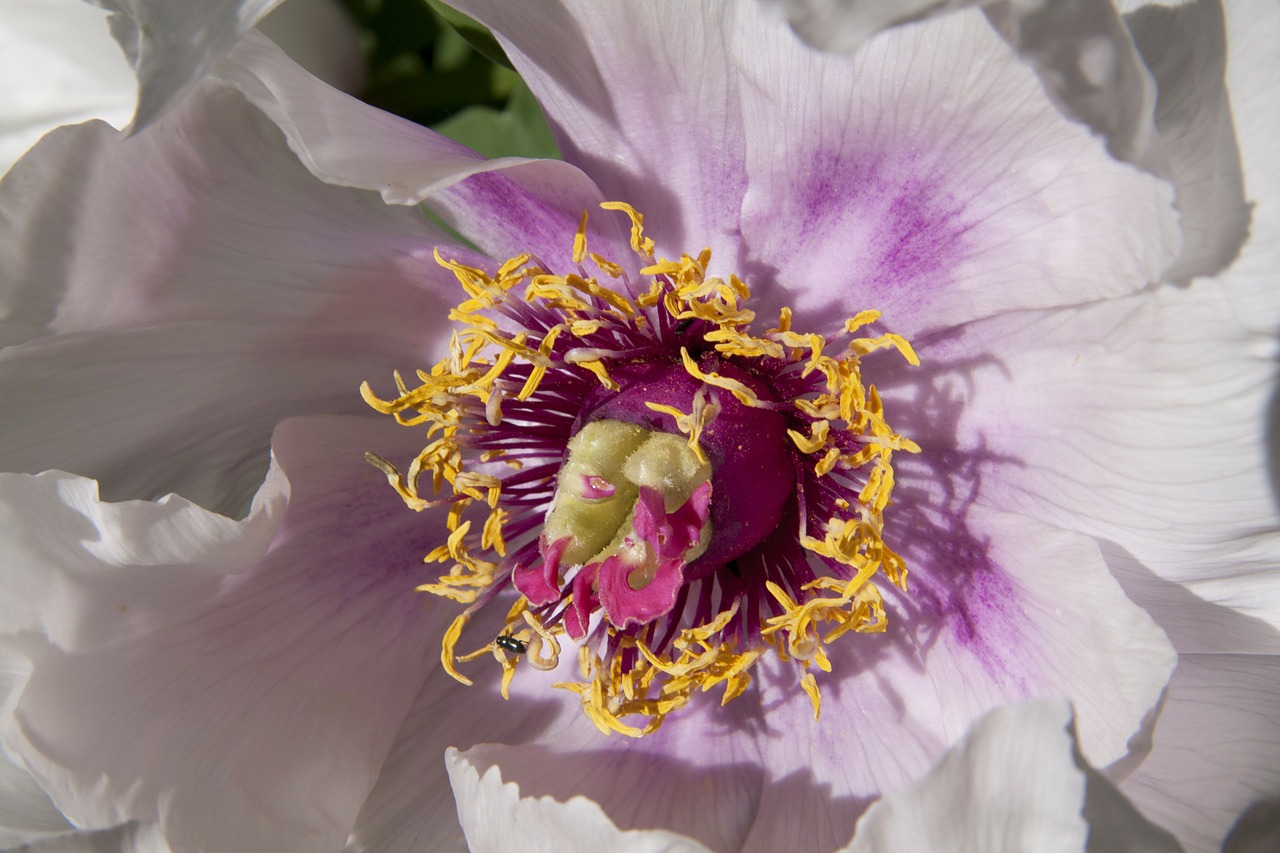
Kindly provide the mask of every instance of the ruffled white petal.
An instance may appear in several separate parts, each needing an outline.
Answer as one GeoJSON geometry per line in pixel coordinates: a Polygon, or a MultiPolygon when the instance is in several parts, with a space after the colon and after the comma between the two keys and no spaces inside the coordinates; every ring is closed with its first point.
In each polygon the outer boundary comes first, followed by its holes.
{"type": "Polygon", "coordinates": [[[1280,327],[1280,299],[1276,298],[1276,270],[1280,268],[1280,158],[1275,157],[1274,140],[1280,136],[1280,112],[1274,108],[1280,72],[1280,54],[1274,47],[1280,40],[1280,8],[1265,0],[1246,0],[1225,4],[1228,48],[1227,80],[1239,151],[1245,169],[1245,195],[1251,206],[1250,239],[1223,280],[1236,305],[1240,321],[1251,329],[1274,335],[1280,327]]]}
{"type": "Polygon", "coordinates": [[[1156,138],[1153,116],[1157,90],[1112,0],[1056,0],[1050,3],[977,3],[972,0],[912,0],[891,4],[845,0],[758,0],[764,7],[785,17],[804,42],[824,50],[852,53],[885,28],[981,4],[991,23],[1039,75],[1047,93],[1064,111],[1107,139],[1109,149],[1117,156],[1164,175],[1165,157],[1156,138]]]}
{"type": "MultiPolygon", "coordinates": [[[[859,820],[853,840],[841,853],[883,853],[894,850],[927,850],[936,853],[979,851],[990,853],[1078,851],[1103,848],[1094,827],[1086,819],[1086,798],[1118,796],[1103,779],[1078,767],[1069,705],[1062,701],[1038,701],[1002,707],[980,718],[926,775],[905,788],[889,793],[871,806],[859,820]]],[[[1107,826],[1108,849],[1138,851],[1170,850],[1143,844],[1152,836],[1149,826],[1131,814],[1130,826],[1107,826]]]]}
{"type": "Polygon", "coordinates": [[[562,803],[548,797],[537,799],[521,798],[518,785],[504,782],[496,766],[480,776],[460,753],[451,749],[446,759],[469,849],[474,853],[505,853],[516,850],[538,853],[590,853],[606,849],[623,853],[711,853],[708,848],[692,840],[664,831],[621,831],[596,804],[582,796],[562,803]]]}
{"type": "Polygon", "coordinates": [[[549,263],[569,264],[574,236],[583,210],[594,211],[588,236],[596,242],[616,243],[626,232],[596,209],[604,198],[590,178],[569,164],[557,161],[504,158],[489,161],[461,145],[419,125],[384,112],[320,84],[263,37],[249,35],[218,68],[219,76],[239,89],[281,128],[297,156],[315,176],[332,185],[377,190],[388,204],[413,205],[426,201],[445,221],[482,249],[503,260],[525,251],[549,263]]]}
{"type": "Polygon", "coordinates": [[[132,127],[136,131],[148,126],[184,96],[190,93],[217,61],[231,49],[241,37],[282,0],[205,0],[199,3],[189,3],[172,0],[98,0],[98,4],[112,12],[111,25],[112,32],[136,70],[139,88],[137,109],[132,127]]]}
{"type": "Polygon", "coordinates": [[[16,848],[6,848],[5,853],[173,853],[158,825],[132,822],[114,828],[92,831],[71,833],[40,839],[16,848]]]}
{"type": "Polygon", "coordinates": [[[134,74],[109,34],[104,13],[80,0],[8,0],[0,20],[0,176],[47,131],[61,124],[101,118],[121,128],[129,121],[136,100],[134,74]]]}
{"type": "Polygon", "coordinates": [[[770,14],[784,17],[799,36],[808,44],[823,50],[852,53],[885,28],[975,4],[979,0],[904,0],[891,4],[862,0],[757,0],[770,14]]]}
{"type": "MultiPolygon", "coordinates": [[[[1191,3],[1168,7],[1151,4],[1124,17],[1143,59],[1156,79],[1159,94],[1155,114],[1158,152],[1163,162],[1159,165],[1177,187],[1177,205],[1181,215],[1184,243],[1182,254],[1165,275],[1167,280],[1184,282],[1192,277],[1218,274],[1235,260],[1250,233],[1251,210],[1246,194],[1235,118],[1248,116],[1234,106],[1236,91],[1229,92],[1226,77],[1228,50],[1223,7],[1217,3],[1191,3]]],[[[1280,79],[1270,52],[1253,57],[1243,56],[1231,37],[1232,62],[1271,64],[1268,89],[1280,79]]]]}
{"type": "Polygon", "coordinates": [[[1035,76],[977,12],[963,12],[885,31],[852,57],[812,53],[784,29],[762,30],[740,38],[738,60],[753,85],[744,88],[749,180],[741,227],[749,256],[740,270],[772,302],[787,301],[816,317],[829,317],[834,305],[851,314],[870,307],[881,310],[890,326],[911,336],[1008,310],[1061,305],[1130,293],[1157,279],[1180,249],[1170,187],[1134,167],[1116,161],[1086,128],[1063,117],[1049,102],[1035,76]]]}
{"type": "Polygon", "coordinates": [[[1172,680],[1165,705],[1155,730],[1153,751],[1141,767],[1121,784],[1122,790],[1151,818],[1175,833],[1188,853],[1206,853],[1222,849],[1233,851],[1261,851],[1274,849],[1280,838],[1280,717],[1280,658],[1272,655],[1184,655],[1172,680]]]}
{"type": "Polygon", "coordinates": [[[156,497],[170,490],[229,513],[241,509],[266,467],[268,438],[277,421],[292,414],[365,410],[357,390],[362,379],[389,386],[392,368],[412,369],[435,356],[444,323],[442,305],[455,303],[456,282],[431,256],[442,238],[417,211],[385,206],[371,193],[328,186],[315,180],[298,162],[275,127],[233,91],[211,83],[145,134],[126,140],[104,124],[58,129],[0,183],[0,257],[7,273],[0,280],[0,342],[11,345],[0,355],[0,389],[8,405],[0,454],[5,469],[32,472],[57,467],[101,478],[108,498],[156,497]]]}
{"type": "Polygon", "coordinates": [[[465,0],[453,4],[491,27],[538,98],[565,159],[587,171],[610,199],[629,202],[647,216],[646,231],[657,240],[659,251],[673,257],[709,246],[720,261],[732,268],[739,254],[738,212],[747,180],[743,167],[747,131],[741,114],[738,71],[731,43],[758,13],[746,6],[718,0],[694,3],[671,0],[643,3],[610,3],[587,0],[511,3],[500,0],[465,0]]]}
{"type": "Polygon", "coordinates": [[[406,513],[380,473],[362,462],[367,446],[409,452],[402,429],[367,418],[290,420],[276,432],[276,461],[248,519],[236,522],[172,496],[159,502],[99,503],[92,482],[60,473],[0,476],[3,535],[7,544],[6,595],[0,613],[4,653],[27,657],[32,667],[2,728],[5,747],[20,756],[66,815],[78,826],[108,828],[131,820],[159,823],[174,848],[274,851],[337,849],[347,836],[419,684],[438,663],[439,625],[430,614],[437,602],[414,593],[422,553],[442,536],[441,519],[406,513]]]}
{"type": "Polygon", "coordinates": [[[911,374],[892,367],[876,380],[882,389],[897,388],[889,410],[910,422],[901,426],[955,471],[952,488],[979,491],[979,500],[1094,535],[1113,553],[1126,553],[1157,577],[1184,585],[1196,596],[1280,628],[1280,541],[1272,484],[1268,474],[1268,413],[1274,380],[1274,342],[1244,329],[1225,290],[1210,282],[1198,282],[1189,289],[1161,289],[1130,299],[1052,312],[1008,316],[917,343],[925,366],[911,374]]]}

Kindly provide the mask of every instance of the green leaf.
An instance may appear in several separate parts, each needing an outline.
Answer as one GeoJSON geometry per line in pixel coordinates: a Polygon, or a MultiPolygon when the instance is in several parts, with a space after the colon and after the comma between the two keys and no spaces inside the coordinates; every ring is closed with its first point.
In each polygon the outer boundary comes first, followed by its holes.
{"type": "Polygon", "coordinates": [[[433,125],[433,129],[467,146],[489,158],[516,156],[559,159],[559,152],[535,98],[523,81],[517,80],[506,106],[502,111],[486,106],[470,106],[446,120],[433,125]]]}
{"type": "MultiPolygon", "coordinates": [[[[462,36],[474,49],[494,63],[513,70],[513,66],[500,45],[487,28],[469,17],[448,6],[440,0],[425,0],[432,10],[462,36]]],[[[523,0],[513,0],[513,2],[520,2],[523,0]]]]}

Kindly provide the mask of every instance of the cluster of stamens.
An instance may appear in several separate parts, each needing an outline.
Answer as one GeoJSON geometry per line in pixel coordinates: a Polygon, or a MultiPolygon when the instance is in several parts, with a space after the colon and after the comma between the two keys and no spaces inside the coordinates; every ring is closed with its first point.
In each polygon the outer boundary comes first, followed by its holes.
{"type": "Polygon", "coordinates": [[[722,705],[746,691],[756,662],[769,651],[794,665],[818,715],[821,699],[813,670],[831,671],[824,646],[845,633],[884,631],[886,618],[876,574],[905,589],[906,566],[881,538],[893,486],[892,453],[919,449],[890,428],[874,386],[862,385],[861,357],[891,347],[916,364],[910,345],[894,333],[856,336],[880,317],[876,311],[860,312],[832,336],[792,332],[790,310],[783,309],[776,326],[756,337],[744,281],[707,276],[710,251],[672,261],[656,257],[635,209],[609,203],[631,219],[630,267],[587,251],[585,212],[573,245],[574,271],[559,275],[525,254],[509,260],[492,274],[438,255],[469,297],[449,314],[457,325],[446,357],[410,387],[397,372],[395,398],[381,400],[366,383],[361,390],[369,405],[408,426],[425,425],[429,443],[404,471],[368,453],[411,509],[447,506],[448,537],[424,559],[449,568],[419,589],[467,605],[443,637],[442,661],[455,679],[471,684],[456,665],[490,653],[502,665],[504,696],[520,663],[546,670],[557,668],[564,641],[577,642],[579,679],[556,684],[577,693],[589,718],[602,730],[637,736],[650,732],[696,693],[723,685],[722,705]],[[469,654],[456,653],[463,630],[476,611],[503,595],[513,596],[502,634],[469,654]],[[616,461],[594,447],[627,445],[616,461]]]}

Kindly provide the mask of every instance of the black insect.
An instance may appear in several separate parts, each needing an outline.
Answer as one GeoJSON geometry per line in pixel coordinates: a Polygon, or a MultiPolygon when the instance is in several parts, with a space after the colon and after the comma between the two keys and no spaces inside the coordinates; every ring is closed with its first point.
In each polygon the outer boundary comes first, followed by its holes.
{"type": "Polygon", "coordinates": [[[677,323],[675,329],[676,334],[682,335],[689,330],[696,320],[696,318],[690,318],[685,318],[677,323]]]}
{"type": "Polygon", "coordinates": [[[513,636],[502,634],[497,637],[495,641],[496,645],[501,648],[516,655],[520,655],[525,653],[527,649],[526,644],[513,636]]]}

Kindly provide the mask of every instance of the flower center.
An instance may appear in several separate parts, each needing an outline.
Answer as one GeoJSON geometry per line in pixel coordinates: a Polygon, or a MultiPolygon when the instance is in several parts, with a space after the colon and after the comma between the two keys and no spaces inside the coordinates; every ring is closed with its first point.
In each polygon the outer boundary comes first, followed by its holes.
{"type": "Polygon", "coordinates": [[[696,692],[723,684],[725,703],[748,688],[752,666],[768,649],[792,665],[818,716],[820,696],[813,670],[830,671],[824,645],[845,633],[883,631],[886,622],[876,574],[905,589],[906,566],[881,538],[893,483],[892,454],[919,448],[890,429],[874,386],[863,386],[860,359],[873,350],[893,347],[914,364],[914,352],[899,336],[850,337],[879,319],[876,311],[863,312],[831,336],[793,333],[785,308],[776,327],[755,336],[745,283],[706,276],[710,251],[675,261],[655,259],[638,213],[623,204],[609,203],[630,217],[637,270],[586,251],[586,213],[574,241],[575,271],[554,274],[521,255],[491,273],[438,256],[470,296],[450,314],[459,325],[448,356],[410,388],[396,373],[397,396],[385,401],[361,386],[369,405],[409,426],[424,424],[432,440],[404,472],[368,453],[410,507],[448,506],[448,539],[425,558],[452,566],[421,589],[468,605],[445,634],[442,659],[448,672],[468,684],[456,664],[490,653],[503,667],[503,695],[520,664],[554,669],[564,636],[576,642],[583,680],[556,685],[577,692],[587,713],[600,729],[638,736],[653,730],[696,692]],[[475,611],[507,595],[512,599],[501,635],[470,654],[455,653],[463,630],[475,611]]]}

